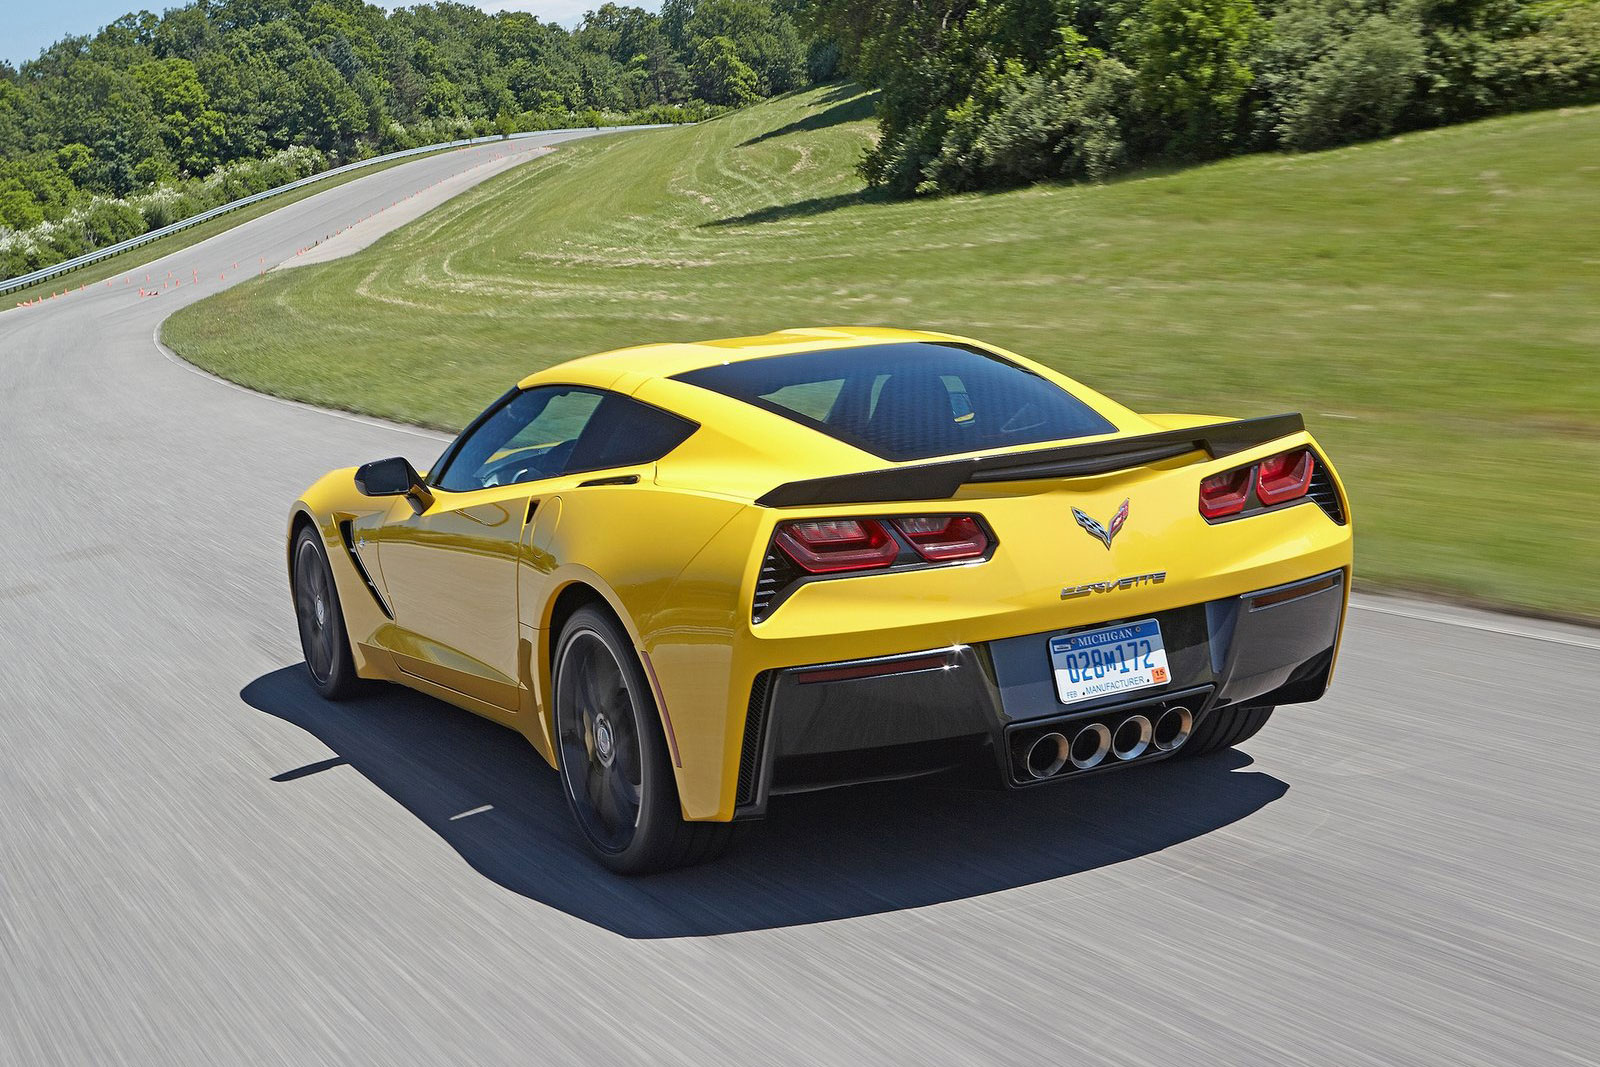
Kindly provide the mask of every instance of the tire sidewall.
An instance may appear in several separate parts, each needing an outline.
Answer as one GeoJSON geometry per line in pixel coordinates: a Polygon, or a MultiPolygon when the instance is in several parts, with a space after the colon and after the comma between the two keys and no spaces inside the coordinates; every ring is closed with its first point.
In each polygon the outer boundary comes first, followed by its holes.
{"type": "MultiPolygon", "coordinates": [[[[321,695],[329,699],[338,699],[350,693],[357,681],[354,665],[337,586],[325,548],[312,527],[304,526],[295,538],[293,560],[296,564],[291,573],[298,570],[297,563],[301,552],[309,545],[318,565],[324,569],[327,579],[329,601],[328,608],[331,614],[335,640],[335,647],[326,680],[318,680],[310,667],[309,657],[306,662],[306,676],[321,695]]],[[[292,587],[292,595],[299,591],[292,587]]],[[[302,636],[302,654],[305,652],[302,636]]]]}
{"type": "Polygon", "coordinates": [[[555,656],[551,690],[553,702],[559,702],[561,689],[559,674],[572,641],[582,633],[591,633],[601,640],[623,670],[633,698],[631,704],[640,750],[640,815],[632,840],[622,850],[609,850],[591,838],[578,807],[572,783],[561,761],[565,758],[561,738],[566,711],[558,705],[553,710],[554,746],[563,793],[572,816],[592,854],[606,867],[622,873],[640,873],[658,867],[681,819],[679,801],[656,702],[632,643],[620,625],[606,612],[590,604],[576,611],[563,627],[555,656]]]}

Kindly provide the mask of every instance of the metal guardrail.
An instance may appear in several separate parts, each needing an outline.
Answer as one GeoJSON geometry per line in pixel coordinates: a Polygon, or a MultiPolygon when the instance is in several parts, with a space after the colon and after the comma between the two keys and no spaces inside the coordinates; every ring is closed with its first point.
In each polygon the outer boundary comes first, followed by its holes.
{"type": "MultiPolygon", "coordinates": [[[[327,178],[386,162],[447,149],[494,142],[585,131],[594,127],[581,127],[486,136],[439,143],[373,157],[314,174],[287,184],[244,197],[146,233],[27,274],[0,281],[0,296],[59,276],[133,249],[227,213],[327,178]]],[[[661,128],[661,124],[605,128],[618,131],[661,128]]]]}

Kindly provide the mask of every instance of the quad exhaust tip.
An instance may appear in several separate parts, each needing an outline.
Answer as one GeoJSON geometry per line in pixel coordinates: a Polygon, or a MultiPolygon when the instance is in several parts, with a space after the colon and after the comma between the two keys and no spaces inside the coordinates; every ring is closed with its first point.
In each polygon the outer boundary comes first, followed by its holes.
{"type": "Polygon", "coordinates": [[[1056,775],[1067,763],[1070,753],[1070,747],[1067,738],[1059,732],[1050,732],[1042,735],[1029,746],[1024,759],[1026,770],[1034,779],[1044,779],[1056,775]]]}
{"type": "Polygon", "coordinates": [[[1153,742],[1158,750],[1165,752],[1175,751],[1188,741],[1192,733],[1194,724],[1193,713],[1187,708],[1180,705],[1166,709],[1156,720],[1153,730],[1153,742]]]}
{"type": "Polygon", "coordinates": [[[1022,764],[1028,775],[1036,781],[1059,775],[1069,765],[1079,771],[1094,769],[1110,756],[1123,763],[1137,759],[1153,749],[1168,754],[1182,747],[1193,736],[1194,713],[1185,706],[1171,706],[1161,711],[1153,720],[1145,714],[1128,715],[1113,727],[1103,722],[1090,722],[1081,727],[1069,737],[1058,730],[1039,735],[1023,753],[1022,764]]]}
{"type": "Polygon", "coordinates": [[[1091,769],[1102,762],[1111,746],[1112,736],[1108,727],[1101,723],[1091,723],[1078,731],[1073,738],[1070,749],[1070,761],[1075,768],[1081,770],[1091,769]]]}
{"type": "Polygon", "coordinates": [[[1123,761],[1130,761],[1139,757],[1150,747],[1153,734],[1153,726],[1149,718],[1141,714],[1134,714],[1123,720],[1112,734],[1112,751],[1116,758],[1123,761]]]}

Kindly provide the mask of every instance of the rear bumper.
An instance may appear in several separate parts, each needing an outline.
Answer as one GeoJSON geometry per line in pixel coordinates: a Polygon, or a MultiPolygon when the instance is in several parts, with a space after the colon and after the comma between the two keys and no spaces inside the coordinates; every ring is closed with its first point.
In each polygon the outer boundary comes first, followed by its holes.
{"type": "MultiPolygon", "coordinates": [[[[1040,736],[1099,721],[1114,729],[1131,715],[1143,714],[1154,723],[1167,710],[1183,707],[1197,725],[1218,708],[1245,704],[1276,705],[1316,700],[1327,687],[1345,611],[1349,573],[1341,568],[1304,580],[1142,616],[1104,620],[1084,630],[1152,617],[1159,621],[1171,675],[1167,684],[1063,706],[1057,696],[1047,643],[1059,630],[879,657],[764,671],[752,689],[740,766],[736,818],[763,815],[769,796],[857,782],[921,775],[987,758],[1009,788],[1040,784],[1019,762],[1040,736]]],[[[1172,752],[1152,744],[1131,760],[1106,759],[1082,770],[1072,766],[1041,781],[1054,781],[1162,758],[1172,752]]]]}

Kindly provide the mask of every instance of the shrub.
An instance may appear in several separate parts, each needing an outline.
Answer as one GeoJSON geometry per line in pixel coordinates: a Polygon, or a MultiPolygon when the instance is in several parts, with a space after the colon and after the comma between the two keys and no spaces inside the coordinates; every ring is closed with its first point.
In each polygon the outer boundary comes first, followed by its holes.
{"type": "Polygon", "coordinates": [[[172,187],[164,187],[142,196],[131,198],[130,203],[140,211],[147,230],[157,229],[171,224],[182,218],[179,191],[172,187]]]}
{"type": "Polygon", "coordinates": [[[951,192],[993,186],[1004,186],[1064,178],[1105,179],[1124,159],[1123,110],[1133,83],[1132,73],[1122,63],[1108,59],[1058,78],[1025,73],[1014,63],[982,99],[970,98],[948,114],[949,127],[920,191],[951,192]]]}
{"type": "Polygon", "coordinates": [[[0,188],[0,224],[12,230],[22,230],[43,222],[45,217],[44,211],[32,194],[23,188],[14,186],[0,188]]]}
{"type": "Polygon", "coordinates": [[[1152,135],[1180,152],[1213,155],[1226,148],[1237,130],[1240,106],[1255,77],[1249,62],[1264,32],[1264,23],[1252,0],[1148,0],[1137,16],[1123,25],[1124,49],[1137,69],[1133,82],[1135,106],[1153,122],[1152,135]]]}
{"type": "Polygon", "coordinates": [[[1528,35],[1495,42],[1488,50],[1487,79],[1494,89],[1496,109],[1504,110],[1531,108],[1600,101],[1600,4],[1586,3],[1560,9],[1537,23],[1537,29],[1528,35]]]}
{"type": "Polygon", "coordinates": [[[1302,149],[1322,148],[1387,134],[1415,95],[1426,64],[1420,24],[1413,18],[1371,13],[1346,33],[1333,33],[1320,42],[1309,42],[1306,51],[1319,52],[1275,80],[1276,134],[1285,146],[1302,149]]]}
{"type": "Polygon", "coordinates": [[[141,212],[126,201],[101,198],[96,198],[78,213],[82,220],[86,240],[90,247],[97,248],[117,243],[139,235],[146,231],[141,212]]]}

